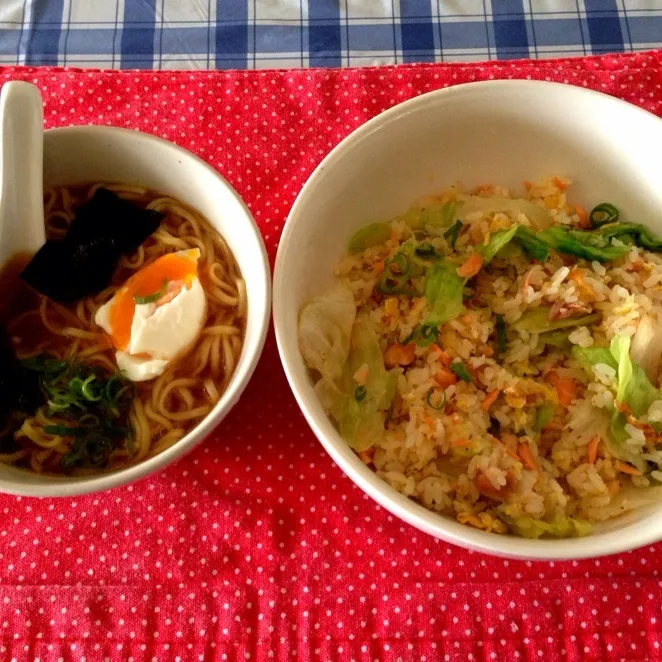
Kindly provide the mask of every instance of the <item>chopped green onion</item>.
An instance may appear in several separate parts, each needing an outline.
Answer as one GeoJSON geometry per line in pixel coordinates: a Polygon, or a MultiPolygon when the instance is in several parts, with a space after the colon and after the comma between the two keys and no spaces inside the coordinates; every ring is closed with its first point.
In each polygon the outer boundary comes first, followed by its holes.
{"type": "Polygon", "coordinates": [[[463,226],[463,224],[460,220],[456,220],[454,224],[447,230],[445,231],[443,236],[449,240],[450,246],[454,249],[457,240],[460,232],[463,226]]]}
{"type": "Polygon", "coordinates": [[[44,431],[46,434],[64,437],[71,437],[80,435],[82,428],[74,427],[69,427],[61,425],[50,425],[48,426],[44,426],[44,431]]]}
{"type": "Polygon", "coordinates": [[[589,215],[589,219],[592,227],[596,228],[606,224],[618,221],[619,215],[618,209],[614,206],[608,203],[602,203],[593,208],[589,215]]]}
{"type": "Polygon", "coordinates": [[[455,362],[450,364],[450,368],[453,373],[463,381],[468,383],[472,381],[472,378],[466,366],[461,362],[455,362]]]}
{"type": "Polygon", "coordinates": [[[96,378],[93,374],[82,383],[81,388],[81,392],[87,400],[92,402],[96,402],[101,400],[102,396],[101,394],[95,396],[91,388],[91,384],[96,378]]]}
{"type": "Polygon", "coordinates": [[[497,346],[499,354],[503,354],[507,348],[507,334],[505,321],[503,315],[497,314],[496,317],[497,346]]]}
{"type": "Polygon", "coordinates": [[[388,264],[388,268],[391,274],[398,278],[400,278],[408,275],[410,270],[409,260],[405,254],[401,252],[398,252],[392,257],[388,264]]]}
{"type": "Polygon", "coordinates": [[[415,252],[417,256],[425,258],[426,257],[431,257],[437,254],[437,252],[434,246],[428,242],[425,242],[416,247],[415,252]]]}
{"type": "Polygon", "coordinates": [[[551,402],[547,401],[536,409],[536,417],[533,426],[533,430],[540,432],[552,419],[555,412],[555,405],[551,402]]]}
{"type": "Polygon", "coordinates": [[[463,300],[469,300],[473,299],[476,295],[476,290],[473,289],[469,287],[465,287],[463,291],[462,296],[463,300]]]}
{"type": "Polygon", "coordinates": [[[137,305],[142,305],[152,303],[159,300],[165,293],[167,289],[168,284],[168,280],[164,279],[160,290],[154,293],[144,296],[134,295],[134,299],[137,305]]]}
{"type": "Polygon", "coordinates": [[[425,324],[420,327],[414,333],[416,344],[420,346],[425,347],[435,342],[439,334],[439,329],[437,326],[430,324],[425,324]]]}
{"type": "Polygon", "coordinates": [[[27,368],[38,373],[39,385],[45,396],[50,415],[57,415],[57,424],[43,426],[46,434],[73,439],[70,450],[61,457],[60,465],[65,472],[78,467],[100,467],[108,464],[113,452],[124,447],[131,453],[134,445],[129,418],[129,409],[135,393],[135,386],[118,374],[107,377],[101,368],[81,363],[55,360],[45,355],[31,359],[27,368]]]}
{"type": "Polygon", "coordinates": [[[416,333],[416,329],[409,334],[401,341],[401,344],[406,345],[410,343],[413,340],[416,333]]]}
{"type": "Polygon", "coordinates": [[[356,388],[355,393],[355,399],[357,402],[361,402],[366,397],[367,391],[366,387],[363,385],[361,385],[356,388]]]}
{"type": "Polygon", "coordinates": [[[436,411],[443,411],[445,407],[447,399],[445,391],[441,389],[436,389],[433,387],[428,390],[426,397],[426,401],[429,407],[436,411]],[[432,396],[436,391],[441,391],[441,401],[438,405],[433,404],[432,400],[432,396]]]}
{"type": "Polygon", "coordinates": [[[398,294],[406,284],[406,280],[387,277],[378,283],[378,290],[386,294],[398,294]]]}

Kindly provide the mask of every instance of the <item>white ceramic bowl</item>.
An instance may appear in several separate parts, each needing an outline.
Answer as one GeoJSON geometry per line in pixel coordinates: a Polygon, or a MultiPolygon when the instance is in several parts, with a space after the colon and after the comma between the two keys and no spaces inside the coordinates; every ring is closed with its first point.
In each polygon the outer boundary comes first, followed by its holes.
{"type": "Polygon", "coordinates": [[[371,221],[388,219],[406,210],[413,201],[459,181],[471,186],[488,182],[521,187],[521,181],[562,173],[576,181],[571,195],[588,206],[607,200],[626,212],[626,218],[643,222],[662,235],[662,122],[651,114],[614,98],[580,88],[550,83],[522,81],[497,81],[464,85],[426,94],[390,109],[359,128],[330,153],[311,176],[293,206],[280,241],[274,276],[274,321],[279,350],[289,382],[308,422],[332,458],[359,487],[399,518],[435,536],[464,547],[510,557],[549,559],[592,557],[631,549],[662,538],[662,507],[649,507],[600,527],[590,537],[558,541],[530,540],[481,532],[434,513],[394,491],[358,459],[335,430],[316,397],[297,346],[297,319],[301,305],[333,284],[332,271],[353,232],[371,221]]]}
{"type": "Polygon", "coordinates": [[[248,298],[247,325],[242,353],[229,386],[209,415],[195,428],[169,449],[134,466],[90,477],[51,477],[38,475],[0,464],[0,492],[31,496],[67,496],[105,490],[133,481],[164,468],[199,444],[221,421],[238,400],[252,375],[262,351],[269,323],[270,303],[270,269],[263,241],[249,210],[229,183],[206,163],[186,150],[166,141],[144,133],[118,128],[90,126],[50,129],[44,133],[44,186],[71,185],[105,181],[137,184],[174,197],[192,206],[204,215],[226,240],[236,259],[246,283],[248,298]]]}

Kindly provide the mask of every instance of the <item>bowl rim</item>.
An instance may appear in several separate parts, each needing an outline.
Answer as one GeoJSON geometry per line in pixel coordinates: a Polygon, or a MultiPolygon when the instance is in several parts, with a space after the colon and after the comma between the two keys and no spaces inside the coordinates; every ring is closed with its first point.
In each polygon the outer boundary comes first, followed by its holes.
{"type": "Polygon", "coordinates": [[[506,79],[470,82],[427,92],[397,104],[377,115],[355,129],[336,145],[317,166],[302,187],[289,213],[280,238],[275,262],[273,282],[273,313],[276,342],[285,374],[298,404],[310,428],[330,456],[348,478],[390,513],[425,533],[467,549],[507,558],[528,560],[555,561],[595,558],[632,550],[662,540],[662,528],[649,527],[646,531],[637,531],[636,540],[624,535],[622,529],[599,533],[594,536],[553,540],[530,539],[484,532],[459,523],[429,509],[397,492],[360,461],[353,452],[348,456],[348,447],[336,430],[328,436],[321,427],[315,415],[308,410],[304,390],[308,377],[297,366],[298,344],[287,337],[284,330],[282,292],[286,286],[285,274],[291,236],[296,232],[296,224],[304,221],[299,213],[305,199],[314,194],[323,181],[324,172],[338,162],[346,152],[358,147],[374,133],[394,124],[407,115],[481,89],[485,93],[507,90],[536,90],[544,94],[574,94],[624,109],[645,121],[660,120],[654,114],[621,99],[593,90],[568,84],[547,81],[506,79]]]}
{"type": "Polygon", "coordinates": [[[177,442],[160,453],[136,464],[110,472],[75,478],[55,477],[52,482],[36,483],[12,483],[8,485],[0,478],[0,493],[31,497],[68,497],[107,491],[139,480],[157,472],[179,459],[205,440],[235,405],[252,377],[263,351],[269,327],[271,311],[271,272],[267,253],[261,234],[252,214],[244,201],[231,184],[213,167],[195,154],[173,142],[145,132],[121,127],[97,125],[77,125],[65,127],[55,127],[44,131],[44,140],[49,136],[59,136],[91,133],[139,140],[166,148],[180,158],[186,158],[194,165],[208,171],[235,199],[243,212],[259,251],[259,264],[265,295],[262,307],[254,312],[250,324],[259,330],[250,353],[245,358],[242,372],[235,371],[221,399],[204,419],[177,442]]]}

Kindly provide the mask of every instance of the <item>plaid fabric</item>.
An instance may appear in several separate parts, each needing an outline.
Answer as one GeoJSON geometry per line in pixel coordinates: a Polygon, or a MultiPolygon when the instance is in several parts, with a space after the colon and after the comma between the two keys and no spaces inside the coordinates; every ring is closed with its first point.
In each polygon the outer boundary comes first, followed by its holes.
{"type": "Polygon", "coordinates": [[[0,5],[0,64],[42,64],[123,68],[204,69],[353,66],[415,62],[532,58],[643,50],[662,46],[662,0],[1,0],[0,5]]]}

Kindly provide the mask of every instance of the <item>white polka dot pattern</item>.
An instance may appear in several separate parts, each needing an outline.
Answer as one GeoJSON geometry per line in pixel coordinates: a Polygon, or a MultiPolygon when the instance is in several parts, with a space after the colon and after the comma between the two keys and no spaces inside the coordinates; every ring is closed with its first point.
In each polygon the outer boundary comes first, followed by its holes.
{"type": "MultiPolygon", "coordinates": [[[[660,546],[589,562],[535,563],[495,559],[450,546],[404,525],[370,500],[335,467],[307,427],[290,394],[271,334],[261,364],[243,398],[212,439],[161,475],[106,494],[57,501],[0,496],[0,660],[185,660],[535,660],[660,659],[662,584],[658,566],[660,546]]],[[[88,123],[125,126],[156,134],[192,150],[224,174],[243,196],[255,215],[273,260],[284,220],[297,192],[322,157],[349,132],[385,108],[426,91],[474,80],[527,78],[559,81],[606,91],[662,115],[662,53],[578,60],[292,72],[91,72],[17,68],[0,70],[0,78],[31,80],[43,90],[47,126],[88,123]]]]}

